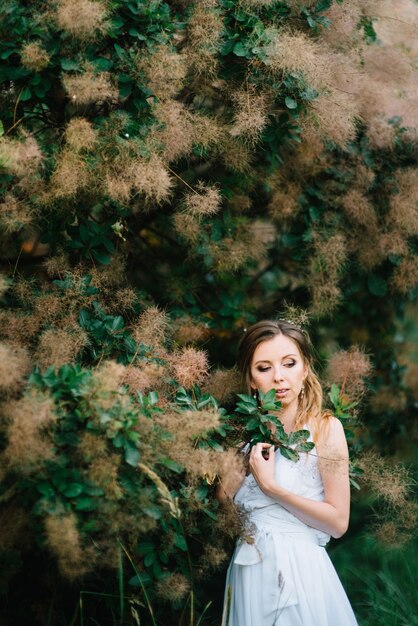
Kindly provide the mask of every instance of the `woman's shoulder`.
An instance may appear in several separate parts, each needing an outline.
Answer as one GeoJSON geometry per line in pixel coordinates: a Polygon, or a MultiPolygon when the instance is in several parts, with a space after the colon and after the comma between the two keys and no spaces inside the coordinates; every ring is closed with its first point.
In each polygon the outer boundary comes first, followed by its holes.
{"type": "Polygon", "coordinates": [[[343,457],[348,457],[348,451],[346,438],[342,422],[330,412],[326,412],[326,414],[322,419],[322,426],[320,435],[317,441],[317,448],[323,451],[336,451],[343,457]]]}

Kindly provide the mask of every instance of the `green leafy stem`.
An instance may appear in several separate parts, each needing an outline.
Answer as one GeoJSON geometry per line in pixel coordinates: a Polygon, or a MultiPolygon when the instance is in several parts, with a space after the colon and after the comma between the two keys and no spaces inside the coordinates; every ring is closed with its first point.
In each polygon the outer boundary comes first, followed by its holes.
{"type": "Polygon", "coordinates": [[[315,443],[308,441],[310,431],[303,429],[287,434],[284,430],[282,423],[275,413],[280,411],[282,406],[280,402],[276,400],[276,390],[272,389],[265,393],[259,392],[257,398],[244,394],[238,394],[239,400],[234,411],[243,425],[247,435],[246,440],[251,445],[261,442],[271,443],[275,448],[279,447],[282,455],[289,460],[298,461],[300,453],[312,451],[315,443]]]}

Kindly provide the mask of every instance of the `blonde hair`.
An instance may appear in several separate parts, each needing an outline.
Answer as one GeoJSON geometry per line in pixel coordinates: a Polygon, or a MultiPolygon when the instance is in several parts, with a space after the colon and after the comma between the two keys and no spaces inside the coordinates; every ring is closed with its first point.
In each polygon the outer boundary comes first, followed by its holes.
{"type": "Polygon", "coordinates": [[[242,375],[244,385],[249,393],[251,390],[250,373],[253,356],[256,349],[259,344],[281,334],[291,339],[297,346],[301,354],[308,373],[304,381],[304,393],[299,396],[299,402],[295,425],[295,430],[302,429],[305,424],[309,425],[315,444],[323,436],[325,428],[329,423],[329,419],[333,415],[328,411],[323,411],[323,392],[321,384],[313,368],[313,351],[311,342],[308,333],[288,320],[262,320],[251,326],[242,337],[238,346],[238,365],[242,375]]]}

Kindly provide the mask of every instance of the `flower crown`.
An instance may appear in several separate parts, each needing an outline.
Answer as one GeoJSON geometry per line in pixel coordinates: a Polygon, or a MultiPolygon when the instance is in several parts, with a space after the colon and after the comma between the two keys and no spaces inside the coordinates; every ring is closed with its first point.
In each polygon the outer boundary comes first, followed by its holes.
{"type": "Polygon", "coordinates": [[[285,322],[293,326],[298,330],[303,333],[305,333],[306,332],[304,328],[299,324],[293,320],[284,318],[278,318],[277,321],[281,322],[285,322]]]}

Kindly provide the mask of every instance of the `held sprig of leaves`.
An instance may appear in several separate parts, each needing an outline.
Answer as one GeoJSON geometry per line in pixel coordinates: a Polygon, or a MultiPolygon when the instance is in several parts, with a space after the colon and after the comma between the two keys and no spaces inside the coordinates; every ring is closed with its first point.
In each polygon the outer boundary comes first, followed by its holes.
{"type": "Polygon", "coordinates": [[[260,390],[258,399],[246,394],[237,394],[240,399],[236,406],[234,419],[238,416],[241,440],[242,442],[242,437],[251,445],[261,442],[271,443],[275,448],[279,447],[282,455],[290,460],[297,461],[300,453],[311,451],[314,446],[313,442],[306,441],[310,435],[309,431],[305,429],[295,431],[289,434],[285,433],[282,423],[275,413],[280,411],[282,406],[280,402],[275,399],[275,388],[263,394],[260,390]],[[275,425],[275,432],[271,429],[275,425]]]}

